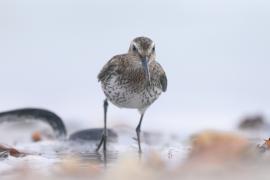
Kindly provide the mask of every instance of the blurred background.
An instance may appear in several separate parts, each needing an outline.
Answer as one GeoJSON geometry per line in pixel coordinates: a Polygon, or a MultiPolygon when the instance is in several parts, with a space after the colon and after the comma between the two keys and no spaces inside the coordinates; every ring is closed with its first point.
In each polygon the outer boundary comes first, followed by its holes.
{"type": "MultiPolygon", "coordinates": [[[[24,107],[39,107],[49,109],[60,115],[69,126],[75,126],[79,128],[102,127],[103,121],[103,114],[102,103],[104,96],[97,79],[97,75],[105,63],[114,55],[126,52],[132,39],[138,36],[147,36],[155,40],[157,52],[157,59],[165,69],[168,77],[168,90],[147,112],[143,125],[143,129],[151,130],[166,131],[189,134],[198,130],[211,128],[226,130],[234,128],[240,117],[250,114],[260,113],[270,116],[270,87],[269,83],[270,71],[270,20],[270,2],[266,0],[170,0],[166,1],[158,0],[139,0],[135,1],[117,0],[113,1],[97,0],[23,0],[0,0],[0,80],[1,84],[0,95],[0,111],[24,107]]],[[[110,105],[109,114],[109,126],[123,122],[135,127],[138,123],[139,115],[135,110],[122,110],[110,105]]]]}

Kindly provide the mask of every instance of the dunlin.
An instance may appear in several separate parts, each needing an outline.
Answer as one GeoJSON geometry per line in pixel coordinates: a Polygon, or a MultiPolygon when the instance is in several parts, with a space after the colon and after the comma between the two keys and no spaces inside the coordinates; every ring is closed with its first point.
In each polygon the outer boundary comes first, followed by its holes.
{"type": "Polygon", "coordinates": [[[107,117],[108,101],[120,108],[130,108],[139,110],[141,116],[140,117],[139,123],[136,129],[139,152],[142,153],[140,139],[141,126],[146,109],[161,95],[161,93],[166,91],[167,87],[167,77],[161,65],[156,60],[156,53],[154,41],[146,37],[137,37],[132,41],[128,51],[128,53],[114,56],[102,69],[98,76],[98,80],[101,82],[102,88],[106,97],[104,101],[104,132],[98,147],[97,152],[103,144],[103,150],[106,151],[107,133],[107,117]]]}

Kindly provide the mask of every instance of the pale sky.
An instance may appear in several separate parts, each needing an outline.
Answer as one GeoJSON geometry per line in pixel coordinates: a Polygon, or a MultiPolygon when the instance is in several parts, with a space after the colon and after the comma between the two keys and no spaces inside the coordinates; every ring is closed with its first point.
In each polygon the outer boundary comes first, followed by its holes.
{"type": "MultiPolygon", "coordinates": [[[[157,58],[166,71],[168,78],[168,90],[147,112],[143,126],[144,129],[167,130],[181,132],[188,132],[206,128],[213,128],[226,129],[233,127],[240,117],[247,114],[263,113],[270,117],[270,87],[269,83],[270,71],[270,2],[266,0],[172,0],[165,1],[159,0],[139,0],[135,1],[119,0],[115,1],[95,0],[0,0],[0,60],[1,64],[0,79],[1,83],[0,104],[0,110],[4,110],[27,106],[42,107],[52,110],[62,116],[67,123],[75,123],[79,126],[86,127],[102,126],[102,101],[104,97],[96,77],[103,65],[114,55],[126,52],[132,39],[142,35],[150,37],[156,42],[157,58]]],[[[139,114],[134,110],[123,110],[110,106],[109,113],[109,126],[122,120],[135,127],[138,122],[139,114]]]]}

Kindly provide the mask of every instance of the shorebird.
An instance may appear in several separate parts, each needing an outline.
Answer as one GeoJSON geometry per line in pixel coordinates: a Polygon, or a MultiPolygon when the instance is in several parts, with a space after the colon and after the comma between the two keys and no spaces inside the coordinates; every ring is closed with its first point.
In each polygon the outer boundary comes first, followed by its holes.
{"type": "Polygon", "coordinates": [[[137,109],[140,113],[140,119],[136,130],[139,153],[142,153],[140,139],[141,126],[144,115],[147,109],[161,94],[167,90],[167,77],[161,65],[156,60],[156,55],[155,44],[150,38],[144,37],[137,37],[131,42],[128,53],[114,56],[107,62],[98,75],[98,79],[101,84],[104,93],[106,97],[104,101],[104,129],[103,134],[97,148],[98,152],[103,144],[103,150],[106,151],[107,133],[107,117],[108,101],[118,107],[123,108],[137,109]]]}

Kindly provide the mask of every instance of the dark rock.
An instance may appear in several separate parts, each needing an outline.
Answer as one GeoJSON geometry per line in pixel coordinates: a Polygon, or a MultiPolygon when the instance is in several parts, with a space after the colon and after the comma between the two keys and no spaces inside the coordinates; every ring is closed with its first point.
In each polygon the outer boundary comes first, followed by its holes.
{"type": "MultiPolygon", "coordinates": [[[[70,135],[69,140],[74,141],[99,141],[101,138],[103,133],[103,129],[101,128],[96,128],[92,129],[82,130],[74,133],[70,135]]],[[[112,142],[116,142],[118,138],[118,137],[117,133],[110,129],[108,129],[108,141],[112,142]]]]}
{"type": "Polygon", "coordinates": [[[265,116],[260,115],[257,115],[253,116],[248,116],[244,118],[240,121],[239,128],[240,129],[253,130],[257,130],[269,128],[269,124],[266,121],[264,117],[265,116]]]}

